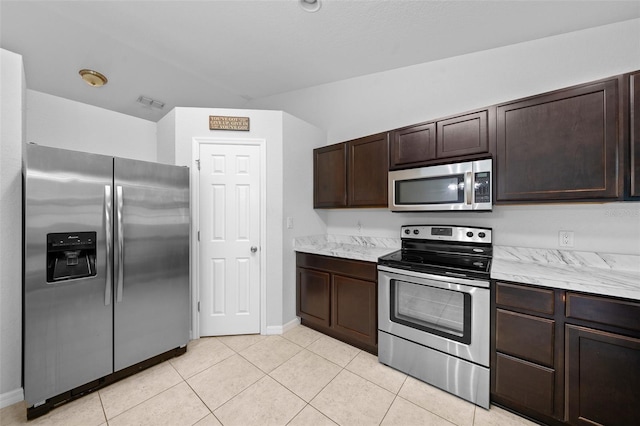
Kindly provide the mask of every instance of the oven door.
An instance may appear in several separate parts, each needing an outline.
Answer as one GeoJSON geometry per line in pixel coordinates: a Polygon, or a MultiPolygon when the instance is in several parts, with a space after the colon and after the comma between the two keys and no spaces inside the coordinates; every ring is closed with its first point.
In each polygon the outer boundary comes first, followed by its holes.
{"type": "Polygon", "coordinates": [[[386,267],[378,265],[379,298],[378,309],[379,330],[445,353],[488,367],[489,363],[490,319],[490,297],[489,282],[485,281],[435,275],[386,267]]]}

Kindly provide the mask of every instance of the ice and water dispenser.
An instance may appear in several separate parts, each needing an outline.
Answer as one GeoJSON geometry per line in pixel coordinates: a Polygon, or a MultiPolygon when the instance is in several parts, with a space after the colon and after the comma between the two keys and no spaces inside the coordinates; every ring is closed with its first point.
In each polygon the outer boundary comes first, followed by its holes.
{"type": "Polygon", "coordinates": [[[75,233],[53,233],[47,234],[47,282],[50,283],[93,276],[97,275],[95,266],[96,254],[96,232],[77,232],[75,233]]]}

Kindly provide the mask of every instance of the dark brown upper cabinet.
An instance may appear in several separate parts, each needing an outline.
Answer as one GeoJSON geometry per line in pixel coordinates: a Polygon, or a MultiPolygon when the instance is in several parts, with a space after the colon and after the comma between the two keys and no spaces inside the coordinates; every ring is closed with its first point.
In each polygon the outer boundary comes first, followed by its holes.
{"type": "Polygon", "coordinates": [[[331,207],[347,207],[347,144],[338,144],[325,147],[314,149],[313,153],[314,157],[314,208],[331,207]]]}
{"type": "Polygon", "coordinates": [[[487,110],[460,116],[437,122],[437,137],[436,154],[437,158],[447,158],[488,152],[487,121],[487,110]]]}
{"type": "Polygon", "coordinates": [[[429,123],[424,123],[395,130],[391,132],[390,141],[389,170],[395,170],[416,167],[442,162],[441,160],[478,154],[488,153],[489,148],[488,137],[488,110],[483,110],[429,123]]]}
{"type": "Polygon", "coordinates": [[[352,207],[388,207],[388,137],[387,133],[382,133],[347,142],[349,151],[348,184],[348,205],[352,207]]]}
{"type": "Polygon", "coordinates": [[[382,133],[332,145],[314,150],[314,208],[373,207],[388,207],[388,133],[382,133]]]}
{"type": "Polygon", "coordinates": [[[630,166],[629,168],[630,174],[629,178],[630,182],[630,193],[631,197],[640,197],[640,71],[630,75],[629,79],[630,89],[630,128],[630,166]]]}
{"type": "Polygon", "coordinates": [[[620,78],[614,78],[527,98],[498,106],[495,155],[496,159],[496,202],[559,201],[609,199],[621,199],[622,175],[617,172],[620,165],[619,132],[620,103],[619,94],[620,78]]]}
{"type": "Polygon", "coordinates": [[[390,141],[390,162],[389,169],[400,169],[414,167],[421,165],[436,158],[436,144],[435,139],[436,127],[435,123],[429,123],[402,128],[391,132],[390,141]]]}

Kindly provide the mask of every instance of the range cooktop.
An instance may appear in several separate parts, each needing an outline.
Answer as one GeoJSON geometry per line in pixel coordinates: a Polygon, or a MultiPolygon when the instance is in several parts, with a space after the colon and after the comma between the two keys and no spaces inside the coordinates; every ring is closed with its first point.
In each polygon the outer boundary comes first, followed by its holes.
{"type": "Polygon", "coordinates": [[[379,258],[378,263],[386,266],[419,272],[464,277],[488,279],[490,275],[491,262],[492,258],[491,229],[487,228],[480,228],[449,226],[415,225],[411,226],[403,226],[401,230],[402,240],[402,249],[379,258]]]}

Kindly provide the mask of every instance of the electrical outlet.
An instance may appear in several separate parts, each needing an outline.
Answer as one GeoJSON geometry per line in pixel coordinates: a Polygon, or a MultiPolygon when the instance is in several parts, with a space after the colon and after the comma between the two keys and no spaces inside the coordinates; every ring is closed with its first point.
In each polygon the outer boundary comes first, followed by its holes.
{"type": "Polygon", "coordinates": [[[358,220],[357,223],[357,229],[358,233],[362,233],[362,224],[360,220],[358,220]]]}
{"type": "Polygon", "coordinates": [[[286,225],[287,229],[293,229],[294,227],[294,221],[293,217],[287,217],[286,221],[286,225]]]}
{"type": "Polygon", "coordinates": [[[559,231],[559,246],[562,247],[573,247],[574,245],[574,232],[572,231],[559,231]]]}

